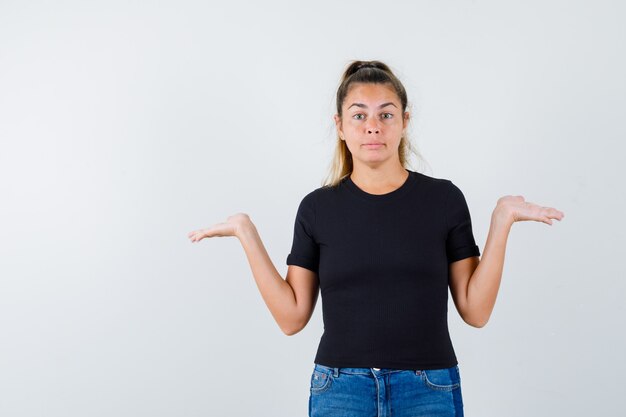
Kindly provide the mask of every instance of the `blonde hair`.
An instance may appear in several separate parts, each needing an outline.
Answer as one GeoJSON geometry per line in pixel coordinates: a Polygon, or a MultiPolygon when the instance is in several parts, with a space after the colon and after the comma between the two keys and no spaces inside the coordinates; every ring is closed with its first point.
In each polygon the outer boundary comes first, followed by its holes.
{"type": "MultiPolygon", "coordinates": [[[[401,101],[403,117],[408,103],[406,91],[403,85],[387,65],[379,61],[363,61],[355,60],[350,63],[344,72],[337,91],[336,97],[337,115],[342,118],[342,106],[352,83],[373,83],[390,85],[401,101]]],[[[353,169],[352,156],[345,142],[337,134],[334,154],[329,166],[329,172],[321,186],[333,187],[340,183],[342,179],[350,175],[353,169]]],[[[420,161],[421,155],[405,134],[401,139],[398,151],[400,163],[407,169],[411,169],[410,155],[414,154],[420,161]]]]}

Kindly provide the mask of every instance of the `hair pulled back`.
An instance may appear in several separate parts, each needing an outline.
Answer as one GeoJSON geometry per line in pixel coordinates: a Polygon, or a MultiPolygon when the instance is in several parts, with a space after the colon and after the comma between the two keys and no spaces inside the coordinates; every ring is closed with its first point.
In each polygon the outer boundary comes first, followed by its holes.
{"type": "MultiPolygon", "coordinates": [[[[336,104],[338,117],[343,117],[342,108],[344,101],[352,86],[357,83],[368,83],[388,85],[394,90],[400,100],[402,109],[402,116],[404,116],[408,103],[406,90],[401,82],[386,64],[378,60],[368,61],[355,60],[348,65],[343,74],[336,95],[336,104]]],[[[334,155],[329,168],[329,173],[322,185],[327,186],[335,186],[345,177],[351,174],[353,169],[352,155],[345,142],[337,134],[334,155]]],[[[410,169],[410,154],[414,153],[419,159],[421,157],[405,135],[401,139],[398,151],[400,162],[405,168],[410,169]]]]}

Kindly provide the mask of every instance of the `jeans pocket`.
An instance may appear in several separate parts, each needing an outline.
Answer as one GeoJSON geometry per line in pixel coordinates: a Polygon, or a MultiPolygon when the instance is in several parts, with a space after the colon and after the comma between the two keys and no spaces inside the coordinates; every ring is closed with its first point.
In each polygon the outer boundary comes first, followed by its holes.
{"type": "Polygon", "coordinates": [[[314,368],[311,378],[310,385],[310,389],[312,393],[320,393],[326,391],[330,386],[332,382],[332,374],[324,372],[314,368]]]}
{"type": "Polygon", "coordinates": [[[458,365],[448,368],[423,370],[422,373],[423,379],[426,386],[433,390],[440,391],[451,391],[460,387],[460,375],[458,365]]]}

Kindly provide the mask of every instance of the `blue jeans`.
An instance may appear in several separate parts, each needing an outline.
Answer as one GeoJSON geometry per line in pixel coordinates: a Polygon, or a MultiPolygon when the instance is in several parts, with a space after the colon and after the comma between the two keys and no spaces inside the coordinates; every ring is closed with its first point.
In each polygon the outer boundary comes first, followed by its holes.
{"type": "Polygon", "coordinates": [[[309,417],[378,417],[463,416],[463,407],[460,374],[458,365],[450,368],[423,370],[402,370],[383,368],[338,368],[314,364],[310,385],[309,408],[309,417]]]}

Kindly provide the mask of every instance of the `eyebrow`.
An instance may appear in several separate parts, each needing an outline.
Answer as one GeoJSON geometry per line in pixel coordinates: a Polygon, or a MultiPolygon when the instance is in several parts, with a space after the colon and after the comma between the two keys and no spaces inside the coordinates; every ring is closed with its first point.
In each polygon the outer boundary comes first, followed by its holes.
{"type": "MultiPolygon", "coordinates": [[[[357,106],[363,108],[367,108],[367,105],[360,103],[355,102],[350,106],[347,108],[349,109],[353,106],[357,106]]],[[[388,102],[380,105],[378,108],[382,108],[389,105],[392,105],[397,108],[394,103],[390,102],[388,102]]]]}

